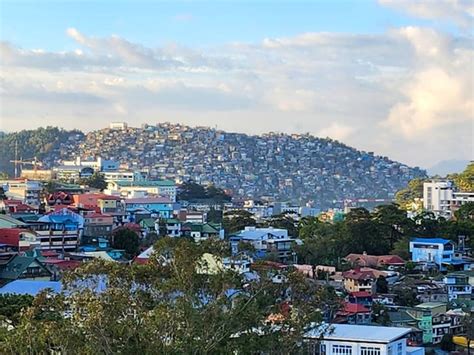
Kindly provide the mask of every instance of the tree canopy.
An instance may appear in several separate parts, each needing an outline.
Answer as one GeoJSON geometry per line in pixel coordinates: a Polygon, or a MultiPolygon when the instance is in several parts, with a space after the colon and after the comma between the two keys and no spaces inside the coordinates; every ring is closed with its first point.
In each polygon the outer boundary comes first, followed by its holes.
{"type": "Polygon", "coordinates": [[[226,202],[231,200],[231,196],[227,195],[224,190],[213,185],[205,186],[199,184],[192,181],[187,181],[182,184],[179,188],[178,194],[177,196],[178,200],[191,201],[205,200],[206,199],[213,200],[218,203],[226,202]]]}
{"type": "Polygon", "coordinates": [[[216,241],[197,244],[185,238],[162,238],[155,246],[155,252],[146,265],[128,265],[97,260],[86,264],[65,276],[64,292],[60,294],[43,293],[36,297],[32,305],[23,314],[17,326],[0,339],[0,352],[5,353],[47,353],[54,351],[66,354],[110,354],[121,353],[200,354],[273,352],[278,353],[302,353],[302,337],[305,331],[320,324],[325,313],[330,314],[340,307],[340,303],[332,289],[318,286],[296,271],[283,271],[283,283],[273,283],[267,269],[253,281],[248,281],[234,271],[228,270],[212,272],[203,256],[207,253],[217,256],[225,254],[226,245],[216,241]]]}

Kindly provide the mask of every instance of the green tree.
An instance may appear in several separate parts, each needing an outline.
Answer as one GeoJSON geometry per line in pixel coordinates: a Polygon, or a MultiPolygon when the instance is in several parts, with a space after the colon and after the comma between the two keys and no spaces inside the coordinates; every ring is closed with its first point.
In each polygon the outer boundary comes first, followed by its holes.
{"type": "Polygon", "coordinates": [[[377,293],[381,293],[383,294],[388,293],[389,289],[388,287],[388,283],[385,277],[384,276],[380,276],[376,281],[376,291],[377,293]]]}
{"type": "Polygon", "coordinates": [[[461,221],[474,221],[474,202],[468,202],[461,206],[454,214],[456,218],[456,220],[461,221]]]}
{"type": "Polygon", "coordinates": [[[409,205],[413,203],[417,199],[421,199],[423,196],[423,184],[426,179],[419,178],[415,178],[408,183],[407,187],[397,192],[395,196],[396,203],[404,209],[407,210],[409,205]]]}
{"type": "Polygon", "coordinates": [[[0,172],[0,180],[7,180],[9,177],[8,173],[4,172],[0,172]]]}
{"type": "Polygon", "coordinates": [[[6,200],[7,198],[7,196],[6,195],[3,187],[0,187],[0,200],[6,200]]]}
{"type": "Polygon", "coordinates": [[[32,305],[34,297],[29,295],[6,294],[2,294],[0,297],[0,319],[4,320],[6,319],[11,320],[13,324],[17,324],[19,321],[21,313],[23,310],[32,305]]]}
{"type": "Polygon", "coordinates": [[[457,187],[462,191],[466,192],[470,192],[474,191],[474,163],[471,162],[462,173],[458,174],[453,174],[447,177],[452,179],[457,187]]]}
{"type": "Polygon", "coordinates": [[[250,212],[243,210],[236,210],[224,213],[223,224],[224,229],[227,235],[228,234],[236,233],[242,230],[247,226],[256,226],[256,221],[254,217],[250,212]]]}
{"type": "Polygon", "coordinates": [[[217,210],[213,208],[211,208],[207,214],[207,222],[221,224],[223,219],[223,211],[221,210],[217,210]]]}
{"type": "Polygon", "coordinates": [[[98,172],[94,172],[89,178],[83,179],[80,180],[80,184],[86,185],[92,188],[94,188],[98,189],[102,191],[107,188],[107,183],[105,180],[104,175],[98,172]]]}
{"type": "Polygon", "coordinates": [[[124,250],[126,257],[130,259],[137,255],[138,255],[140,246],[140,239],[136,232],[130,229],[124,228],[120,228],[115,231],[112,235],[112,241],[111,246],[116,249],[124,250]]]}
{"type": "Polygon", "coordinates": [[[284,271],[284,282],[280,284],[273,283],[265,270],[261,273],[259,279],[249,282],[233,271],[205,272],[207,264],[202,257],[206,252],[217,256],[227,246],[214,242],[194,243],[184,238],[163,238],[155,246],[155,252],[147,265],[129,265],[98,260],[88,263],[68,274],[64,280],[65,291],[59,295],[44,293],[40,294],[22,317],[19,325],[9,332],[0,346],[1,353],[51,353],[111,354],[156,353],[162,354],[281,353],[303,353],[303,333],[321,324],[323,312],[331,315],[339,306],[340,302],[332,289],[317,286],[298,272],[284,271]]]}
{"type": "Polygon", "coordinates": [[[440,345],[441,350],[448,351],[454,351],[456,347],[452,340],[453,339],[453,335],[451,334],[444,334],[442,338],[440,344],[440,345]]]}
{"type": "Polygon", "coordinates": [[[378,324],[385,326],[389,326],[390,324],[390,317],[388,311],[388,309],[382,304],[378,303],[374,303],[372,306],[372,321],[378,324]]]}

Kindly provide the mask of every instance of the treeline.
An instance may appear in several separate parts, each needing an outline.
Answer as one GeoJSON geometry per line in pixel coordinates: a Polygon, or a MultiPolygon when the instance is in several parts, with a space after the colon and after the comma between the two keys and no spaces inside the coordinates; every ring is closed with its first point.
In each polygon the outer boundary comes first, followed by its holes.
{"type": "MultiPolygon", "coordinates": [[[[48,127],[44,128],[40,128],[33,130],[23,130],[19,132],[7,133],[0,136],[0,171],[13,177],[14,171],[14,164],[9,161],[16,158],[30,161],[36,156],[40,160],[46,159],[45,163],[50,164],[56,159],[60,159],[61,153],[60,149],[62,143],[66,143],[70,137],[78,135],[82,138],[84,135],[80,130],[73,130],[69,131],[55,127],[48,127]],[[17,157],[15,157],[15,149],[16,145],[18,150],[17,157]]],[[[29,165],[27,168],[32,169],[29,165]]]]}
{"type": "Polygon", "coordinates": [[[338,265],[343,257],[351,253],[365,253],[377,255],[395,254],[407,259],[409,258],[409,242],[412,237],[435,237],[446,238],[457,242],[459,236],[467,236],[467,246],[474,247],[474,202],[463,205],[455,214],[457,218],[450,220],[442,218],[436,218],[432,212],[423,212],[412,219],[407,217],[405,211],[395,204],[379,206],[372,213],[362,208],[358,208],[349,212],[343,221],[331,223],[323,222],[316,218],[303,218],[298,227],[300,238],[304,240],[304,245],[298,248],[298,254],[302,263],[338,265]]]}
{"type": "Polygon", "coordinates": [[[177,196],[177,200],[185,201],[194,202],[202,200],[212,200],[218,203],[227,202],[231,201],[231,196],[227,194],[224,190],[213,185],[205,186],[199,184],[192,181],[187,181],[182,184],[179,188],[177,196]]]}

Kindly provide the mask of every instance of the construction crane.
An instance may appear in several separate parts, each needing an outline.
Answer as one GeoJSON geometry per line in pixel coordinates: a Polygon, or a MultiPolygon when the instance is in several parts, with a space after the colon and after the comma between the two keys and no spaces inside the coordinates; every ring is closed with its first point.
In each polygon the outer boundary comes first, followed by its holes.
{"type": "Polygon", "coordinates": [[[38,169],[39,166],[43,166],[43,163],[36,158],[38,157],[34,157],[33,160],[29,161],[24,160],[20,159],[10,160],[10,162],[15,164],[15,178],[18,178],[18,168],[19,164],[21,168],[22,165],[32,165],[33,167],[34,173],[34,177],[36,177],[36,173],[38,169]]]}

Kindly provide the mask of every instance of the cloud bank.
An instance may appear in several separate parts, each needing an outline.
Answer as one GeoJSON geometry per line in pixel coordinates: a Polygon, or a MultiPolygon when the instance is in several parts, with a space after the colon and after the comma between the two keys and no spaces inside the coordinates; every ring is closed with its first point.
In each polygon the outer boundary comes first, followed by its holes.
{"type": "MultiPolygon", "coordinates": [[[[66,34],[76,43],[76,50],[58,52],[19,48],[13,42],[0,42],[0,77],[2,130],[14,130],[46,125],[55,125],[86,130],[102,128],[111,121],[124,120],[133,125],[167,121],[210,126],[253,134],[274,131],[307,133],[335,138],[358,148],[376,152],[410,164],[426,167],[447,159],[473,159],[473,57],[472,38],[462,32],[457,35],[441,33],[429,28],[404,27],[377,34],[305,33],[291,37],[263,39],[260,43],[231,43],[212,48],[188,48],[177,45],[150,48],[115,35],[104,37],[89,36],[74,28],[66,29],[66,34]]],[[[467,4],[454,1],[451,12],[427,8],[422,3],[382,0],[384,4],[430,18],[443,15],[463,27],[471,16],[467,4]]],[[[453,1],[438,2],[446,7],[453,1]]]]}

